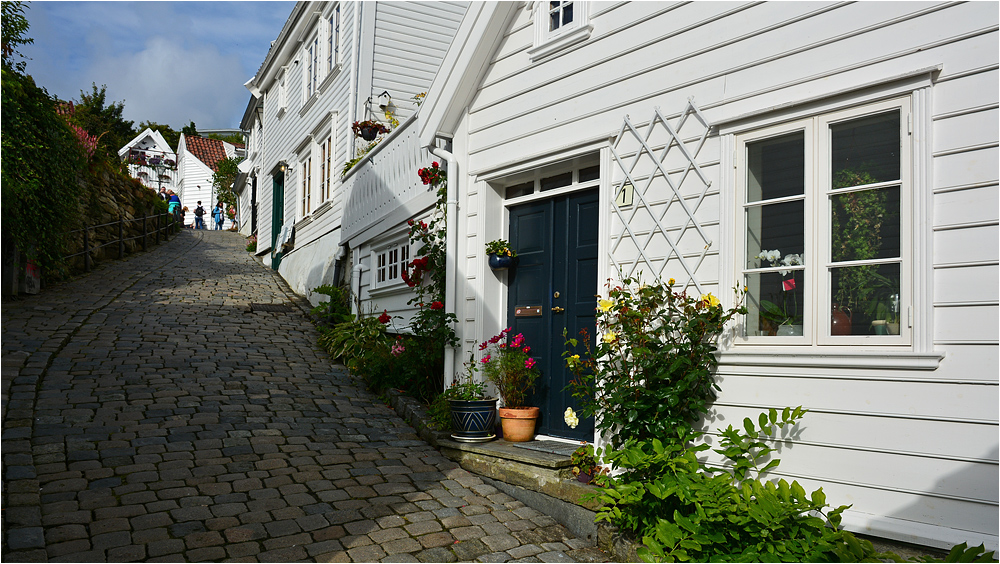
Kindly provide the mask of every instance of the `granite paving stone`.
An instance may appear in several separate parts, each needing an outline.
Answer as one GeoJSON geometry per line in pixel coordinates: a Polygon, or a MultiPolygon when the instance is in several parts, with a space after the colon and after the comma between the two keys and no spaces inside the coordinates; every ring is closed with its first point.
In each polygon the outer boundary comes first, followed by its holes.
{"type": "Polygon", "coordinates": [[[589,540],[575,538],[550,517],[527,507],[441,455],[356,377],[317,347],[318,332],[307,314],[311,306],[274,272],[245,251],[246,238],[229,231],[187,230],[120,261],[102,261],[89,273],[45,288],[41,293],[5,302],[2,338],[5,390],[3,438],[3,561],[40,562],[140,562],[229,561],[408,562],[607,561],[589,540]],[[289,312],[250,311],[250,303],[291,304],[289,312]]]}

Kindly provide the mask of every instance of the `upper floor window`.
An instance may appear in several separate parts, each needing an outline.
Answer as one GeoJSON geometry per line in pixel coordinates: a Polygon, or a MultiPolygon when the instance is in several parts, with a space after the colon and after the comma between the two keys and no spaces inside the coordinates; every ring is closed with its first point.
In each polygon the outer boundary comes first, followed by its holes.
{"type": "Polygon", "coordinates": [[[534,2],[534,26],[535,32],[534,45],[528,52],[532,61],[538,60],[589,38],[593,28],[589,21],[589,15],[590,3],[584,0],[534,2]]]}
{"type": "Polygon", "coordinates": [[[912,188],[910,169],[909,97],[812,117],[736,136],[739,202],[737,267],[748,290],[744,337],[749,343],[803,345],[904,345],[911,342],[912,266],[910,201],[912,188]]]}
{"type": "Polygon", "coordinates": [[[319,38],[317,35],[310,43],[307,49],[307,62],[306,85],[305,93],[307,99],[316,93],[318,87],[320,66],[319,67],[320,55],[320,45],[319,38]]]}
{"type": "Polygon", "coordinates": [[[287,71],[284,71],[278,81],[278,99],[279,113],[287,109],[288,105],[287,82],[287,71]]]}
{"type": "Polygon", "coordinates": [[[331,134],[320,144],[319,163],[320,161],[319,176],[319,189],[321,201],[325,202],[330,199],[332,191],[332,181],[333,135],[331,134]]]}
{"type": "Polygon", "coordinates": [[[341,18],[340,4],[337,4],[328,19],[328,41],[327,52],[328,56],[327,65],[327,73],[331,72],[340,64],[341,18]]]}

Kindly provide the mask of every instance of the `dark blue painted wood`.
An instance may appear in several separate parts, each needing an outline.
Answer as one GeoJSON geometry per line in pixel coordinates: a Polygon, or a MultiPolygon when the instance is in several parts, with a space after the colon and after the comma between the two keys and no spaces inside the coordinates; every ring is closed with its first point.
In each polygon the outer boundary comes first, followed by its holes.
{"type": "Polygon", "coordinates": [[[523,333],[542,374],[530,403],[541,408],[538,433],[554,436],[588,441],[593,439],[593,418],[582,419],[576,429],[569,429],[562,416],[568,406],[579,412],[579,403],[566,388],[573,375],[566,367],[562,354],[565,349],[563,333],[564,327],[570,337],[578,337],[580,329],[587,328],[593,341],[597,286],[598,190],[587,190],[510,208],[510,242],[518,252],[520,263],[508,273],[508,318],[515,334],[523,333]],[[542,306],[540,317],[514,317],[514,308],[518,306],[542,306]],[[562,313],[552,309],[563,308],[562,313]]]}

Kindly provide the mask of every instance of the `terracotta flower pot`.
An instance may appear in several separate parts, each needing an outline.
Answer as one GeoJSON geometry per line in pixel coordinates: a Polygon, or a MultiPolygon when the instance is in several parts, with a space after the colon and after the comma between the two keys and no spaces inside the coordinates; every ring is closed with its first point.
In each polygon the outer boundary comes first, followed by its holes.
{"type": "Polygon", "coordinates": [[[526,407],[522,408],[500,408],[499,411],[503,433],[504,440],[511,442],[524,442],[531,441],[534,437],[536,424],[540,411],[539,407],[526,407]]]}

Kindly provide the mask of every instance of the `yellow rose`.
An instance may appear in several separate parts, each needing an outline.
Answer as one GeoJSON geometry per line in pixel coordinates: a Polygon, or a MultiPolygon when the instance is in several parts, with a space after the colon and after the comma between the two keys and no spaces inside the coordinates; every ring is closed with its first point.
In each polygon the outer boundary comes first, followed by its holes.
{"type": "Polygon", "coordinates": [[[615,304],[615,302],[611,300],[603,299],[599,299],[598,303],[600,311],[604,312],[608,312],[615,304]]]}
{"type": "Polygon", "coordinates": [[[616,341],[617,339],[617,334],[614,332],[607,332],[603,337],[604,342],[610,344],[616,341]]]}
{"type": "Polygon", "coordinates": [[[720,302],[717,297],[716,297],[710,293],[701,297],[702,302],[704,303],[706,307],[714,307],[720,305],[720,302]]]}
{"type": "Polygon", "coordinates": [[[676,282],[674,278],[670,278],[668,281],[668,285],[671,286],[673,286],[676,282]]]}
{"type": "Polygon", "coordinates": [[[577,353],[577,355],[572,355],[566,359],[566,362],[568,366],[572,368],[573,367],[580,361],[580,357],[577,353]]]}

